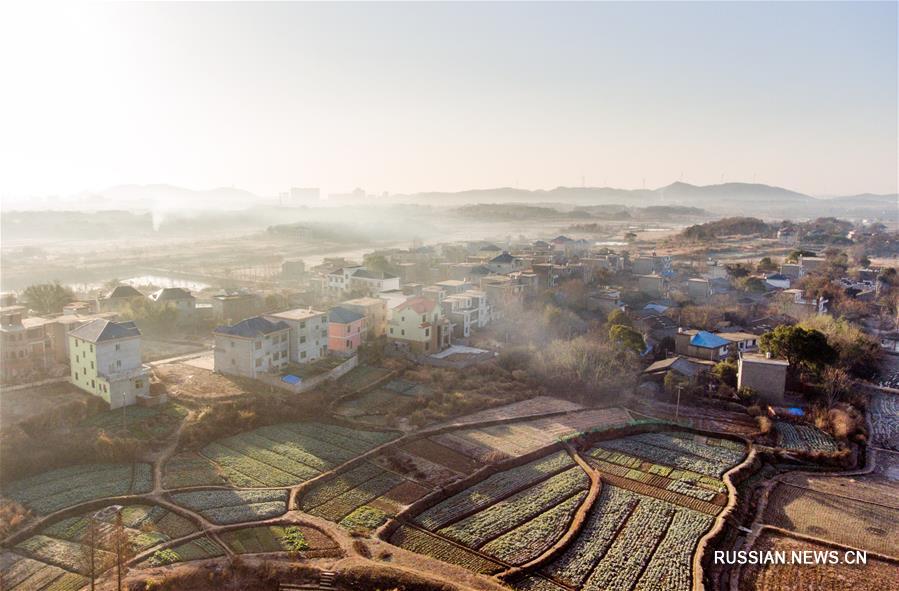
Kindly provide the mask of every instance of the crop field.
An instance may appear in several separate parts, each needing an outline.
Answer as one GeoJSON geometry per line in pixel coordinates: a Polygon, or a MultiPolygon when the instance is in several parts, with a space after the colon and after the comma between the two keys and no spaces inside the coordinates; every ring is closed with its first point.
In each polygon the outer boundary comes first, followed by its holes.
{"type": "Polygon", "coordinates": [[[345,401],[339,404],[336,409],[336,413],[341,416],[362,421],[375,425],[383,425],[387,423],[387,414],[391,412],[397,412],[406,407],[413,401],[409,398],[385,388],[381,387],[371,390],[354,399],[345,401]]]}
{"type": "Polygon", "coordinates": [[[420,457],[435,464],[441,465],[459,474],[468,475],[480,468],[483,464],[472,458],[443,445],[431,439],[426,438],[416,440],[410,443],[403,448],[406,452],[420,457]]]}
{"type": "Polygon", "coordinates": [[[785,449],[809,452],[821,451],[826,452],[834,452],[838,450],[837,442],[828,434],[810,425],[794,424],[784,421],[776,421],[774,425],[777,433],[777,446],[785,449]]]}
{"type": "Polygon", "coordinates": [[[391,543],[401,548],[466,568],[478,573],[491,575],[504,570],[503,566],[488,559],[426,532],[410,526],[400,526],[390,539],[391,543]]]}
{"type": "Polygon", "coordinates": [[[77,573],[68,571],[59,567],[26,557],[16,552],[6,551],[0,551],[0,571],[3,577],[3,591],[77,591],[87,584],[87,578],[77,573]]]}
{"type": "MultiPolygon", "coordinates": [[[[122,508],[122,522],[129,540],[135,550],[142,551],[164,542],[191,534],[198,530],[192,521],[156,505],[129,505],[122,508]]],[[[80,544],[84,541],[90,518],[95,512],[91,511],[79,516],[63,519],[43,529],[40,533],[44,536],[69,543],[80,544]]],[[[114,520],[114,516],[104,517],[104,521],[98,524],[99,539],[97,544],[99,548],[111,552],[112,548],[109,536],[114,520]]]]}
{"type": "Polygon", "coordinates": [[[109,433],[119,435],[125,434],[145,440],[151,440],[163,438],[171,434],[188,414],[188,409],[172,401],[168,403],[153,407],[132,406],[128,408],[124,414],[119,410],[103,412],[84,421],[83,425],[99,428],[109,433]]]}
{"type": "Polygon", "coordinates": [[[537,517],[550,509],[561,500],[567,499],[587,490],[589,483],[587,475],[580,466],[574,466],[546,480],[540,482],[493,504],[488,507],[439,529],[437,533],[472,548],[479,548],[494,538],[522,525],[537,517]]]}
{"type": "Polygon", "coordinates": [[[5,486],[4,495],[25,505],[37,513],[46,514],[87,501],[105,497],[149,492],[152,488],[152,472],[150,464],[83,464],[51,471],[13,482],[5,486]]]}
{"type": "Polygon", "coordinates": [[[166,550],[158,551],[152,555],[149,559],[143,562],[140,566],[160,566],[173,563],[219,557],[225,555],[224,549],[218,544],[207,536],[204,536],[166,550]]]}
{"type": "Polygon", "coordinates": [[[364,365],[360,365],[353,369],[340,379],[339,383],[351,391],[357,391],[366,388],[387,377],[392,371],[385,368],[364,365]]]}
{"type": "Polygon", "coordinates": [[[225,484],[225,480],[220,471],[207,459],[193,452],[182,452],[169,459],[164,466],[163,483],[166,488],[176,488],[192,486],[217,485],[225,484]]]}
{"type": "MultiPolygon", "coordinates": [[[[336,522],[343,522],[346,518],[350,519],[347,524],[349,528],[357,521],[366,521],[366,517],[357,512],[407,481],[402,477],[369,462],[365,462],[344,473],[319,483],[305,492],[299,502],[301,509],[306,512],[336,522]]],[[[369,513],[367,521],[371,521],[374,517],[369,513]]]]}
{"type": "Polygon", "coordinates": [[[456,432],[435,436],[434,441],[482,462],[498,452],[509,457],[520,456],[549,445],[571,435],[594,429],[605,429],[630,424],[632,420],[626,410],[615,407],[603,409],[589,410],[568,415],[535,419],[480,428],[460,430],[456,432]]]}
{"type": "MultiPolygon", "coordinates": [[[[394,434],[381,432],[352,429],[335,425],[308,422],[284,424],[265,427],[214,442],[204,447],[200,454],[215,467],[202,470],[203,479],[210,480],[212,471],[218,471],[228,483],[242,487],[264,487],[293,485],[310,479],[368,450],[394,438],[394,434]]],[[[185,476],[193,463],[189,457],[181,457],[180,461],[189,465],[184,470],[176,463],[173,473],[174,482],[190,481],[190,476],[185,476]]]]}
{"type": "Polygon", "coordinates": [[[386,469],[401,473],[410,479],[430,488],[444,485],[461,477],[461,475],[443,465],[431,461],[415,453],[398,449],[391,449],[390,451],[373,458],[372,462],[386,469]]]}
{"type": "Polygon", "coordinates": [[[286,490],[256,490],[246,491],[214,490],[199,490],[171,495],[174,502],[187,508],[198,512],[211,522],[218,524],[230,524],[271,518],[284,514],[287,510],[288,494],[286,490]]]}
{"type": "MultiPolygon", "coordinates": [[[[881,591],[899,588],[899,563],[883,561],[869,555],[865,565],[856,565],[844,564],[832,565],[820,564],[813,567],[797,567],[793,565],[748,565],[741,568],[738,591],[844,590],[867,591],[881,591]]],[[[793,551],[828,551],[834,548],[765,530],[756,541],[752,549],[762,551],[785,551],[788,555],[793,551]]]]}
{"type": "MultiPolygon", "coordinates": [[[[689,590],[693,584],[691,568],[693,551],[699,538],[713,525],[713,517],[609,485],[604,483],[602,492],[586,524],[574,541],[558,558],[541,569],[540,574],[547,578],[571,587],[590,590],[613,589],[625,591],[632,589],[645,590],[689,590]]],[[[516,588],[532,590],[534,582],[526,580],[516,588]]]]}
{"type": "Polygon", "coordinates": [[[534,485],[574,466],[574,462],[566,452],[560,451],[515,468],[500,472],[491,476],[469,488],[429,508],[417,516],[414,521],[429,531],[435,531],[498,502],[505,498],[534,485]]]}
{"type": "MultiPolygon", "coordinates": [[[[667,432],[663,433],[647,433],[601,442],[597,446],[607,452],[618,452],[650,464],[655,464],[685,472],[717,478],[742,460],[747,452],[740,446],[727,440],[698,437],[683,432],[667,432]]],[[[639,468],[639,464],[635,463],[630,467],[639,468]]],[[[650,471],[655,473],[660,469],[650,471]]]]}
{"type": "MultiPolygon", "coordinates": [[[[241,554],[272,553],[287,552],[291,550],[290,546],[285,543],[286,526],[258,526],[227,531],[221,535],[221,539],[234,553],[241,554]]],[[[301,554],[306,557],[317,557],[336,553],[338,546],[331,538],[314,528],[305,526],[292,526],[300,532],[308,547],[301,554]]]]}
{"type": "Polygon", "coordinates": [[[786,484],[778,484],[770,493],[764,516],[764,523],[791,531],[832,541],[845,546],[878,552],[886,555],[899,557],[896,541],[899,537],[899,509],[878,504],[831,495],[786,484]]]}
{"type": "Polygon", "coordinates": [[[505,405],[484,410],[450,420],[448,423],[459,425],[471,424],[499,420],[532,417],[557,412],[570,412],[582,410],[583,406],[566,400],[545,396],[539,396],[533,398],[505,405]]]}
{"type": "Polygon", "coordinates": [[[868,411],[872,428],[872,441],[874,445],[893,450],[899,451],[899,396],[887,394],[875,394],[871,396],[868,411]]]}

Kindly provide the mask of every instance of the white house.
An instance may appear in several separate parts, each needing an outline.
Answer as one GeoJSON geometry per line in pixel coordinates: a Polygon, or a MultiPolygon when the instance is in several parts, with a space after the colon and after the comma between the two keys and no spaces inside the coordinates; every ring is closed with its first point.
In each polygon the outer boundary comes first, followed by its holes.
{"type": "Polygon", "coordinates": [[[267,319],[273,322],[281,321],[287,324],[289,328],[289,357],[290,361],[301,364],[310,362],[326,356],[328,352],[328,313],[307,308],[299,308],[291,310],[266,315],[267,319]]]}
{"type": "Polygon", "coordinates": [[[212,331],[215,340],[214,353],[214,370],[221,373],[253,378],[261,374],[278,372],[287,366],[289,355],[289,325],[283,321],[274,322],[258,315],[230,326],[221,326],[212,331]]]}
{"type": "Polygon", "coordinates": [[[149,397],[149,368],[141,362],[141,333],[133,322],[114,322],[103,319],[96,319],[68,332],[71,380],[74,385],[106,401],[112,409],[135,404],[139,397],[149,397]]]}

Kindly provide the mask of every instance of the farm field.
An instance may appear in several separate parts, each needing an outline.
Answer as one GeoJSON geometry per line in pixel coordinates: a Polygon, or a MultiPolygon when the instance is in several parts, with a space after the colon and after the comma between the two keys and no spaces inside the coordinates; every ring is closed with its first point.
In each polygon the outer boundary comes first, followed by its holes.
{"type": "Polygon", "coordinates": [[[207,536],[204,536],[185,543],[181,544],[169,549],[159,550],[154,553],[146,560],[139,565],[143,567],[163,566],[163,565],[194,560],[199,560],[224,556],[225,552],[221,546],[207,536]]]}
{"type": "Polygon", "coordinates": [[[806,535],[821,538],[849,547],[872,551],[899,558],[899,550],[895,541],[899,538],[899,509],[801,488],[787,484],[781,483],[772,488],[763,517],[764,523],[806,535]]]}
{"type": "Polygon", "coordinates": [[[432,439],[426,438],[413,441],[401,448],[406,453],[417,456],[434,464],[442,466],[458,474],[468,475],[482,467],[483,463],[443,445],[432,439]]]}
{"type": "Polygon", "coordinates": [[[152,488],[152,472],[150,464],[140,463],[136,464],[82,464],[43,473],[7,484],[4,488],[3,495],[19,502],[39,514],[46,514],[84,502],[101,498],[149,492],[152,488]]]}
{"type": "Polygon", "coordinates": [[[347,471],[317,483],[304,492],[299,500],[299,506],[302,511],[340,524],[350,530],[365,531],[375,529],[386,521],[388,517],[395,515],[405,506],[427,493],[429,489],[416,484],[405,478],[374,463],[364,462],[347,471]]]}
{"type": "MultiPolygon", "coordinates": [[[[899,588],[899,564],[880,560],[868,555],[866,565],[858,566],[844,564],[832,565],[817,565],[813,567],[798,568],[791,565],[748,565],[741,568],[739,579],[739,591],[787,591],[825,589],[867,591],[878,591],[899,588]]],[[[753,546],[753,550],[768,551],[786,551],[788,555],[792,551],[828,551],[834,548],[769,531],[763,531],[753,546]]]]}
{"type": "MultiPolygon", "coordinates": [[[[599,455],[600,459],[615,461],[617,457],[614,452],[628,456],[634,460],[622,459],[620,464],[634,468],[639,468],[645,464],[648,471],[663,477],[670,477],[672,473],[664,468],[670,467],[679,481],[693,481],[710,486],[701,488],[715,488],[713,481],[718,479],[723,473],[741,461],[746,453],[744,446],[724,439],[708,438],[677,431],[656,433],[647,433],[599,442],[597,448],[609,453],[599,455]],[[702,476],[710,477],[703,480],[702,476]]],[[[722,492],[719,485],[716,492],[722,492]]]]}
{"type": "MultiPolygon", "coordinates": [[[[84,577],[90,572],[84,558],[89,550],[83,543],[88,533],[88,518],[96,512],[90,512],[58,521],[20,542],[0,561],[5,585],[9,585],[10,577],[17,578],[20,569],[34,571],[32,577],[17,584],[14,588],[22,590],[29,589],[78,589],[88,580],[84,577]],[[18,562],[17,557],[26,557],[27,562],[18,562]]],[[[198,530],[192,522],[159,506],[141,505],[128,505],[122,509],[122,519],[125,533],[134,551],[141,552],[172,539],[190,534],[198,530]]],[[[114,514],[102,516],[98,524],[96,535],[95,561],[97,572],[104,572],[114,565],[113,531],[114,514]]]]}
{"type": "Polygon", "coordinates": [[[173,432],[188,414],[188,409],[174,402],[170,402],[154,407],[130,406],[123,415],[121,410],[103,412],[84,421],[82,425],[98,428],[115,435],[126,435],[144,440],[155,440],[164,438],[173,432]]]}
{"type": "Polygon", "coordinates": [[[272,553],[289,552],[302,545],[301,555],[305,557],[318,557],[339,554],[338,546],[332,539],[317,529],[306,526],[278,526],[259,526],[227,531],[221,535],[221,539],[234,553],[241,554],[272,553]],[[296,544],[292,546],[287,539],[302,540],[303,544],[296,544]]]}
{"type": "MultiPolygon", "coordinates": [[[[709,529],[714,521],[713,517],[604,483],[602,493],[581,532],[560,556],[539,570],[539,575],[569,587],[594,590],[611,589],[626,591],[631,589],[685,591],[692,588],[692,555],[699,538],[709,529]]],[[[533,580],[526,579],[515,587],[521,589],[539,589],[533,580]]]]}
{"type": "Polygon", "coordinates": [[[189,466],[180,466],[176,463],[170,477],[168,467],[166,472],[170,482],[191,482],[192,470],[204,474],[202,484],[212,484],[217,478],[213,473],[220,474],[228,484],[240,487],[269,487],[294,485],[310,479],[394,438],[396,434],[354,429],[323,423],[303,422],[268,426],[213,442],[202,449],[196,457],[181,456],[175,459],[189,466]],[[209,467],[203,468],[200,463],[193,463],[199,458],[208,463],[209,467]]]}
{"type": "Polygon", "coordinates": [[[582,405],[565,400],[546,396],[540,396],[502,406],[488,409],[453,419],[444,424],[464,425],[498,420],[533,417],[555,412],[571,412],[584,409],[582,405]]]}
{"type": "Polygon", "coordinates": [[[82,575],[24,556],[20,553],[9,551],[0,551],[0,570],[3,574],[3,591],[77,591],[87,584],[88,579],[82,575]]]}
{"type": "Polygon", "coordinates": [[[195,486],[224,485],[226,481],[220,470],[206,458],[194,452],[182,452],[171,457],[165,464],[163,474],[163,486],[168,489],[195,486]]]}
{"type": "Polygon", "coordinates": [[[593,429],[605,429],[629,424],[632,419],[626,410],[616,407],[603,409],[589,410],[561,416],[527,420],[481,428],[466,429],[438,435],[431,438],[436,442],[479,461],[485,462],[499,454],[509,457],[515,457],[529,453],[552,444],[565,437],[593,429]]]}
{"type": "Polygon", "coordinates": [[[369,387],[377,382],[386,378],[392,371],[386,368],[364,365],[359,365],[340,378],[339,383],[351,391],[357,391],[369,387]]]}
{"type": "Polygon", "coordinates": [[[798,472],[786,474],[780,477],[781,482],[826,494],[860,501],[880,504],[899,509],[899,496],[896,492],[896,488],[899,484],[899,453],[869,448],[868,452],[876,468],[870,474],[853,476],[836,476],[818,475],[798,472]]]}
{"type": "Polygon", "coordinates": [[[398,528],[389,541],[399,547],[452,564],[458,565],[478,573],[492,575],[505,569],[502,565],[419,529],[405,525],[398,528]]]}
{"type": "Polygon", "coordinates": [[[758,426],[754,419],[746,414],[704,407],[682,405],[678,412],[675,405],[655,400],[652,404],[642,403],[638,401],[633,402],[628,406],[635,411],[635,416],[643,414],[648,417],[660,418],[674,422],[675,417],[678,416],[678,423],[701,430],[730,433],[741,435],[752,435],[758,432],[758,426]]]}
{"type": "Polygon", "coordinates": [[[868,410],[872,427],[872,442],[876,446],[899,451],[899,395],[881,394],[872,394],[868,410]]]}
{"type": "Polygon", "coordinates": [[[777,435],[777,445],[782,448],[795,451],[814,452],[818,451],[827,452],[837,451],[838,446],[833,437],[811,425],[795,424],[784,421],[776,421],[774,424],[777,435]]]}
{"type": "Polygon", "coordinates": [[[229,490],[200,490],[173,494],[172,499],[175,503],[197,512],[213,523],[222,525],[267,519],[284,514],[287,510],[288,494],[286,490],[251,490],[247,491],[229,490]]]}

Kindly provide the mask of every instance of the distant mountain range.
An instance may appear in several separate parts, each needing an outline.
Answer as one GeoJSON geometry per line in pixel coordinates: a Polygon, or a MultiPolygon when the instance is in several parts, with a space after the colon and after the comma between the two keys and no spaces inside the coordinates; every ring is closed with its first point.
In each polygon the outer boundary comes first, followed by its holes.
{"type": "MultiPolygon", "coordinates": [[[[780,187],[753,183],[727,183],[703,186],[677,182],[655,189],[623,189],[608,187],[559,187],[549,190],[528,190],[506,187],[448,192],[425,192],[365,198],[364,204],[413,204],[427,206],[455,206],[483,203],[517,203],[530,205],[565,204],[582,206],[597,205],[619,205],[629,207],[670,206],[696,207],[715,214],[753,215],[770,219],[795,217],[840,216],[859,218],[899,219],[899,195],[864,194],[824,198],[815,197],[780,187]]],[[[119,185],[101,191],[80,193],[71,197],[30,200],[26,207],[12,203],[5,204],[4,209],[84,209],[112,209],[166,212],[181,210],[236,210],[278,205],[275,199],[262,197],[237,188],[219,188],[199,191],[165,184],[139,185],[119,185]]],[[[328,205],[348,204],[352,202],[341,199],[331,201],[328,205]]]]}

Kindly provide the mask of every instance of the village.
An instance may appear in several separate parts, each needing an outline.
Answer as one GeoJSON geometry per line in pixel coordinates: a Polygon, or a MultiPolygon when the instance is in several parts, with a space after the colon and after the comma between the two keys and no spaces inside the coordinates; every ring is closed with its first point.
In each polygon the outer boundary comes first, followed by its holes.
{"type": "MultiPolygon", "coordinates": [[[[741,217],[692,226],[662,239],[627,234],[615,250],[579,234],[432,244],[375,250],[355,261],[333,256],[307,268],[301,259],[283,259],[277,284],[190,288],[119,283],[81,294],[55,283],[2,294],[3,382],[3,531],[6,559],[72,589],[95,579],[113,585],[116,563],[139,582],[160,574],[174,586],[199,575],[208,560],[260,553],[291,558],[264,576],[285,588],[328,588],[351,577],[445,581],[458,577],[470,588],[581,589],[616,576],[603,565],[562,568],[582,528],[603,527],[618,504],[638,501],[684,524],[678,536],[655,538],[659,548],[620,588],[639,588],[676,575],[681,583],[664,588],[727,588],[730,577],[740,577],[740,590],[776,576],[786,588],[805,582],[803,570],[713,563],[709,550],[668,557],[662,549],[682,538],[692,548],[786,550],[799,541],[868,552],[869,563],[895,579],[899,508],[888,503],[866,513],[870,497],[894,488],[899,434],[899,337],[896,306],[899,284],[894,267],[876,264],[863,252],[864,236],[882,236],[885,228],[839,223],[839,241],[819,229],[836,227],[832,220],[772,225],[759,234],[735,236],[756,255],[714,258],[707,245],[732,240],[720,230],[746,224],[741,217]],[[461,517],[426,517],[508,472],[547,464],[550,481],[526,479],[496,499],[547,495],[537,514],[511,503],[502,531],[473,543],[461,517]],[[86,541],[52,524],[74,522],[83,532],[86,512],[104,506],[111,497],[142,524],[153,511],[166,511],[181,524],[176,532],[146,522],[155,537],[115,550],[101,569],[75,558],[86,541]],[[848,496],[857,506],[852,539],[839,526],[829,502],[848,496]],[[377,555],[388,570],[340,570],[347,559],[377,555]],[[316,565],[310,572],[290,570],[297,562],[316,565]],[[109,476],[111,484],[94,489],[91,480],[109,476]],[[339,442],[340,454],[315,447],[339,442]],[[224,485],[234,498],[214,497],[224,485]],[[291,536],[310,541],[289,548],[291,536]],[[807,477],[808,469],[833,477],[807,477]]],[[[228,576],[260,576],[259,567],[233,563],[228,576]]],[[[499,515],[502,502],[481,512],[499,515]]]]}

